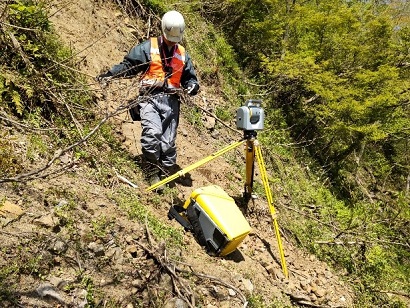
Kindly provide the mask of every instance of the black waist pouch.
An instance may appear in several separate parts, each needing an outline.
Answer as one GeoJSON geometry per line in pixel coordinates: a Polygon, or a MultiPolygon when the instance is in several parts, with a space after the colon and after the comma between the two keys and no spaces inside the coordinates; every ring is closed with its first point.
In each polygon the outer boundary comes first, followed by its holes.
{"type": "Polygon", "coordinates": [[[140,110],[141,109],[140,105],[136,105],[136,106],[130,108],[129,111],[131,117],[133,121],[141,121],[140,110]]]}

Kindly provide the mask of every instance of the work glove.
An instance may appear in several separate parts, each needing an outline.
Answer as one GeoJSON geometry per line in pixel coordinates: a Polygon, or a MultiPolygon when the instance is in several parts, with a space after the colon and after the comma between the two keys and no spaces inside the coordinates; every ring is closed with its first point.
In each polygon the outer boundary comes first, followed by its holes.
{"type": "Polygon", "coordinates": [[[196,83],[190,83],[187,88],[187,93],[188,95],[193,96],[197,94],[199,89],[199,85],[196,83]]]}
{"type": "Polygon", "coordinates": [[[108,84],[108,83],[112,77],[113,76],[111,72],[110,71],[106,71],[108,72],[101,74],[96,77],[96,80],[102,84],[108,84]]]}

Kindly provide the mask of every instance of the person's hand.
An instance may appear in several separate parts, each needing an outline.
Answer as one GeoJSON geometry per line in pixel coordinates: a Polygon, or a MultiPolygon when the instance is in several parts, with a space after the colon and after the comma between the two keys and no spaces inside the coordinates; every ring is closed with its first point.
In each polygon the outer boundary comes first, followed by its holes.
{"type": "Polygon", "coordinates": [[[102,85],[107,85],[112,77],[112,74],[109,70],[108,72],[101,74],[96,77],[96,80],[102,85]]]}
{"type": "Polygon", "coordinates": [[[197,94],[199,89],[199,85],[196,83],[190,83],[187,88],[187,94],[191,96],[195,95],[197,94]]]}

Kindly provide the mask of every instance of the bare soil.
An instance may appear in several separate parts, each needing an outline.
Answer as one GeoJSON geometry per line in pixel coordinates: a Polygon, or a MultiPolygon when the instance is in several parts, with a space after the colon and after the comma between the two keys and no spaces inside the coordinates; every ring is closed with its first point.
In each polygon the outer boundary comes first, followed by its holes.
{"type": "MultiPolygon", "coordinates": [[[[129,219],[124,210],[116,205],[109,196],[120,187],[127,184],[112,180],[112,186],[99,185],[90,180],[88,167],[77,166],[75,170],[47,180],[36,180],[17,188],[7,184],[0,189],[0,196],[8,200],[9,209],[0,213],[2,224],[0,235],[2,246],[0,263],[4,266],[27,260],[30,253],[37,253],[39,257],[37,267],[27,265],[27,272],[20,275],[19,286],[19,307],[85,307],[90,300],[87,296],[93,294],[97,307],[167,307],[242,307],[246,305],[243,294],[254,307],[275,306],[351,307],[354,302],[352,289],[343,281],[343,276],[335,272],[325,263],[299,249],[283,235],[283,242],[289,279],[283,275],[269,208],[262,196],[243,211],[253,230],[234,253],[223,258],[209,256],[198,244],[190,233],[183,233],[185,248],[170,252],[168,260],[166,243],[147,237],[145,225],[129,219]],[[57,222],[55,212],[65,202],[63,196],[59,199],[50,193],[57,187],[76,197],[79,202],[75,205],[76,229],[64,232],[74,232],[84,242],[81,250],[72,243],[64,241],[59,235],[65,227],[60,218],[57,222]],[[112,223],[112,232],[103,239],[87,239],[88,232],[103,215],[112,223]],[[52,268],[51,273],[44,277],[39,274],[36,280],[29,269],[43,267],[52,268]],[[195,296],[195,304],[183,302],[191,291],[195,296]],[[177,267],[186,271],[172,274],[172,267],[165,267],[173,262],[177,267]],[[44,238],[42,247],[33,246],[33,238],[44,238]],[[88,276],[93,284],[77,280],[88,276]],[[27,250],[16,250],[23,243],[27,250]]],[[[66,44],[75,50],[81,62],[81,71],[87,76],[90,87],[95,91],[101,111],[112,109],[134,95],[136,90],[132,80],[119,80],[104,88],[95,82],[94,77],[120,61],[128,50],[147,34],[147,26],[143,21],[132,19],[113,4],[89,0],[55,1],[50,11],[56,31],[66,44]]],[[[210,185],[219,185],[237,201],[241,198],[244,180],[240,173],[243,150],[239,148],[190,172],[188,181],[175,183],[178,197],[170,201],[167,194],[159,196],[152,192],[144,192],[147,187],[137,167],[134,174],[123,174],[134,181],[141,193],[141,202],[165,224],[181,229],[177,221],[167,219],[169,206],[184,202],[195,188],[210,185]],[[240,166],[234,167],[229,160],[235,160],[240,166]]],[[[197,129],[182,116],[178,134],[178,166],[186,167],[239,139],[242,134],[214,124],[209,115],[204,113],[203,120],[208,123],[206,128],[197,129]]],[[[136,157],[141,154],[139,143],[141,130],[138,122],[132,122],[125,113],[113,119],[117,129],[116,133],[122,142],[124,151],[136,157]]],[[[211,111],[220,103],[212,89],[203,85],[200,94],[182,107],[185,113],[195,104],[211,111]]]]}

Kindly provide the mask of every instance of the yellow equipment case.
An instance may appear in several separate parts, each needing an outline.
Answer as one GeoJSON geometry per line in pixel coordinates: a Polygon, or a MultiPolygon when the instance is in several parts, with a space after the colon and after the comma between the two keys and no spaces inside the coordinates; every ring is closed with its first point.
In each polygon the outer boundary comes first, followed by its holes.
{"type": "Polygon", "coordinates": [[[168,215],[170,219],[174,218],[180,222],[185,228],[193,233],[200,244],[206,248],[209,254],[219,256],[225,256],[233,252],[246,237],[252,229],[233,199],[220,187],[215,185],[195,189],[191,194],[189,199],[184,203],[183,207],[172,207],[168,215]]]}

